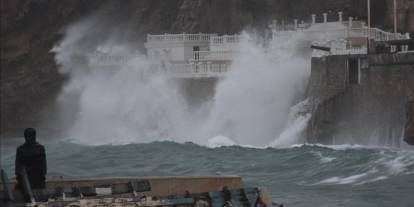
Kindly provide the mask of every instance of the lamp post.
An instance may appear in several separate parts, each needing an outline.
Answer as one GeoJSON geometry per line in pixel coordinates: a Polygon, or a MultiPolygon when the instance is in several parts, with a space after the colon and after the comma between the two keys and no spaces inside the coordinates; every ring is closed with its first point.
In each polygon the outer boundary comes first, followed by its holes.
{"type": "Polygon", "coordinates": [[[398,32],[398,28],[397,26],[398,22],[397,9],[397,0],[394,0],[394,6],[393,4],[394,8],[394,33],[397,33],[398,32]]]}
{"type": "Polygon", "coordinates": [[[371,43],[370,45],[371,34],[371,1],[369,0],[367,0],[367,8],[368,12],[367,10],[368,28],[368,32],[367,45],[367,49],[369,55],[370,52],[371,43]]]}
{"type": "Polygon", "coordinates": [[[369,37],[370,39],[371,25],[371,1],[369,0],[367,0],[367,8],[368,12],[367,10],[368,22],[369,37]]]}

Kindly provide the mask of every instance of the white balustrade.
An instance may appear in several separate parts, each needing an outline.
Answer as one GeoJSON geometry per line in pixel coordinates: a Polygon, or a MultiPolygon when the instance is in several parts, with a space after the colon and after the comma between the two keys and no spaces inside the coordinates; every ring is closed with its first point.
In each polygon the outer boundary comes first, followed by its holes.
{"type": "Polygon", "coordinates": [[[359,54],[367,54],[368,51],[366,47],[352,47],[348,48],[332,48],[330,52],[330,54],[335,55],[342,55],[359,54]]]}
{"type": "Polygon", "coordinates": [[[295,30],[277,31],[273,31],[273,38],[282,37],[289,37],[294,34],[298,32],[303,32],[310,35],[313,34],[329,34],[334,37],[337,36],[345,38],[346,37],[353,37],[357,38],[359,37],[364,38],[362,37],[373,39],[376,41],[380,41],[399,40],[409,39],[408,35],[397,33],[393,33],[387,32],[377,28],[370,28],[365,27],[361,28],[357,28],[337,29],[332,29],[324,31],[318,31],[302,29],[295,30]]]}
{"type": "Polygon", "coordinates": [[[216,34],[205,34],[201,33],[195,34],[188,34],[185,33],[181,34],[173,34],[153,35],[147,35],[147,42],[174,42],[193,41],[210,41],[212,37],[214,37],[218,35],[216,34]]]}
{"type": "Polygon", "coordinates": [[[168,67],[166,71],[167,75],[174,77],[190,78],[199,77],[220,77],[226,75],[224,74],[228,72],[228,65],[223,63],[206,63],[202,64],[173,64],[168,67]]]}
{"type": "Polygon", "coordinates": [[[217,60],[232,60],[237,52],[233,51],[194,51],[193,54],[193,58],[190,60],[193,61],[204,60],[202,61],[208,60],[212,61],[217,60]]]}
{"type": "Polygon", "coordinates": [[[214,45],[220,44],[233,43],[239,43],[241,38],[240,35],[225,35],[221,36],[216,36],[212,37],[210,43],[214,45]]]}
{"type": "MultiPolygon", "coordinates": [[[[284,29],[277,28],[277,22],[273,22],[272,29],[273,39],[283,39],[288,38],[298,33],[303,35],[311,40],[315,40],[324,38],[324,41],[319,41],[321,46],[331,48],[330,52],[326,52],[322,55],[367,54],[368,50],[364,44],[357,46],[348,43],[353,40],[347,38],[368,38],[377,41],[384,41],[410,39],[409,35],[396,33],[387,32],[377,28],[367,28],[364,24],[358,25],[351,16],[347,22],[343,21],[343,12],[338,12],[338,19],[337,23],[340,23],[338,27],[328,22],[327,13],[323,14],[324,19],[323,23],[316,23],[316,15],[312,15],[312,24],[301,22],[299,25],[298,20],[294,20],[294,25],[284,25],[284,29]],[[327,24],[326,29],[318,24],[327,24]]],[[[205,34],[201,33],[195,34],[182,34],[147,35],[147,43],[184,42],[204,42],[209,43],[209,51],[193,51],[193,57],[188,60],[183,60],[188,62],[184,64],[170,64],[161,70],[172,76],[188,78],[207,77],[219,77],[224,75],[228,70],[228,65],[234,58],[237,53],[238,45],[241,40],[241,35],[227,35],[219,36],[216,34],[205,34]]],[[[403,47],[403,52],[407,49],[403,47]]]]}

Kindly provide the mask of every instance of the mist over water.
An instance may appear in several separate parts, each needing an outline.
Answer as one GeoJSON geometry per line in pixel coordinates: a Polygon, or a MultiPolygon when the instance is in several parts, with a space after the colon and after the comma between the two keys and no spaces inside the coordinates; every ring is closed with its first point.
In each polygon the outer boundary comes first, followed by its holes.
{"type": "Polygon", "coordinates": [[[268,146],[287,128],[289,110],[303,93],[310,70],[309,61],[297,55],[293,49],[273,49],[259,42],[255,36],[243,33],[237,54],[226,77],[218,81],[213,98],[197,109],[185,101],[183,92],[178,86],[177,81],[186,81],[167,77],[163,74],[154,73],[147,57],[136,50],[137,46],[121,38],[122,34],[118,31],[107,32],[104,36],[94,39],[105,27],[100,28],[98,20],[92,19],[75,24],[67,28],[63,41],[54,47],[56,62],[61,66],[61,72],[69,75],[69,79],[58,100],[66,125],[70,125],[64,137],[77,143],[97,145],[104,144],[119,144],[149,142],[160,140],[169,140],[179,142],[192,142],[208,146],[212,142],[231,142],[237,145],[268,146]]]}

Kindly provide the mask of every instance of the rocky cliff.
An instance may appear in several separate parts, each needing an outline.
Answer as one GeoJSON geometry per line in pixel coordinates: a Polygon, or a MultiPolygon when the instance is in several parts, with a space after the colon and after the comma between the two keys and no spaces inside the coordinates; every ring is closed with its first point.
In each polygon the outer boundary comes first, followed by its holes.
{"type": "MultiPolygon", "coordinates": [[[[272,19],[283,19],[287,21],[296,18],[308,19],[310,14],[315,13],[329,12],[332,16],[336,16],[335,12],[340,10],[345,12],[346,16],[365,18],[365,1],[357,0],[313,0],[311,4],[306,0],[142,0],[138,1],[128,0],[119,1],[115,0],[6,0],[1,3],[1,110],[1,134],[14,134],[21,131],[21,127],[36,126],[43,119],[48,119],[51,109],[65,79],[58,71],[50,50],[62,37],[61,31],[69,24],[94,15],[108,20],[107,30],[119,30],[116,25],[128,23],[128,32],[124,34],[124,38],[140,43],[137,47],[142,48],[146,33],[211,32],[222,34],[238,32],[246,28],[262,29],[267,26],[272,19]]],[[[389,4],[391,0],[376,0],[373,9],[374,24],[385,29],[390,29],[392,24],[389,4]]],[[[413,23],[413,6],[411,0],[407,0],[401,7],[400,21],[401,19],[400,32],[409,31],[414,32],[413,23]]]]}

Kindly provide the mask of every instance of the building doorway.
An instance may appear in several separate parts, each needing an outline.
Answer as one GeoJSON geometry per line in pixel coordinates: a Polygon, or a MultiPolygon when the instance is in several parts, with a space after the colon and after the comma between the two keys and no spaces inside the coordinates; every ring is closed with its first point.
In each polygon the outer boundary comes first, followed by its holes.
{"type": "Polygon", "coordinates": [[[200,53],[200,47],[198,46],[194,46],[193,48],[194,60],[199,60],[200,56],[199,51],[200,53]]]}
{"type": "Polygon", "coordinates": [[[348,76],[349,84],[359,84],[360,82],[360,63],[359,58],[349,58],[348,61],[348,76]]]}

